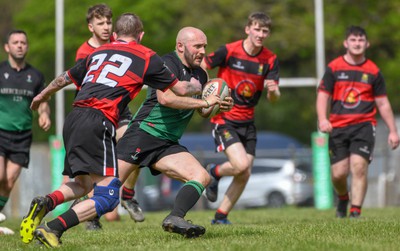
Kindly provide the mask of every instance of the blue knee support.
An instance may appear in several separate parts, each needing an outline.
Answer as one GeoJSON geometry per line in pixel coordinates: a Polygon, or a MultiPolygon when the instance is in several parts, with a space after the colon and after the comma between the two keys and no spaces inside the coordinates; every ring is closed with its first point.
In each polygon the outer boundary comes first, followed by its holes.
{"type": "Polygon", "coordinates": [[[96,211],[99,217],[104,214],[113,210],[119,203],[119,191],[122,184],[118,178],[114,178],[110,183],[108,186],[99,186],[95,185],[94,188],[94,193],[92,198],[91,199],[95,201],[95,205],[96,211]]]}

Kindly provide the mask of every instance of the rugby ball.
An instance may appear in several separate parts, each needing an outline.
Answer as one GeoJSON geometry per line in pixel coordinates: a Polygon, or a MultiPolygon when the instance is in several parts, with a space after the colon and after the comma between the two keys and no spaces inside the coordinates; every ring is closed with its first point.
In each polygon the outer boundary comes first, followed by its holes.
{"type": "MultiPolygon", "coordinates": [[[[211,79],[204,85],[202,93],[202,99],[205,99],[211,95],[218,95],[221,99],[222,100],[229,95],[229,88],[226,82],[221,78],[215,78],[211,79]]],[[[217,104],[213,105],[208,108],[202,108],[200,112],[201,116],[208,118],[208,117],[212,117],[216,115],[220,112],[219,106],[220,105],[217,104]]]]}

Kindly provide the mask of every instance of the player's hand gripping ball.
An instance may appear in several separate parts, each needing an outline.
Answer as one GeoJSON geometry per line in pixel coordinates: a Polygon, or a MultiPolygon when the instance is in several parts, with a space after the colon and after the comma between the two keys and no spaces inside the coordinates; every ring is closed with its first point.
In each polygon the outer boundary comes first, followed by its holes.
{"type": "MultiPolygon", "coordinates": [[[[229,88],[227,84],[223,79],[219,78],[213,78],[208,81],[205,85],[202,92],[202,99],[205,99],[211,95],[215,95],[219,96],[221,100],[224,100],[229,94],[229,88]]],[[[200,112],[202,116],[208,118],[208,117],[212,117],[216,115],[220,112],[219,105],[218,103],[207,108],[202,108],[200,112]]]]}

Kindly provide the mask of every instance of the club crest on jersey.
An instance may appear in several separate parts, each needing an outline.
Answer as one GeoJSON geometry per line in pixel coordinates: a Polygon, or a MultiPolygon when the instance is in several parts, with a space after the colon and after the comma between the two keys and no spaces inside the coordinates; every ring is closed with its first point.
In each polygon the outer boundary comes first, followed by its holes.
{"type": "Polygon", "coordinates": [[[349,88],[344,91],[342,101],[342,106],[348,109],[353,109],[357,107],[360,103],[361,102],[360,91],[354,88],[349,88]]]}
{"type": "Polygon", "coordinates": [[[366,83],[368,83],[368,74],[364,73],[361,78],[361,82],[366,83]]]}
{"type": "Polygon", "coordinates": [[[9,74],[10,73],[6,72],[4,74],[5,79],[8,79],[9,78],[9,74]]]}
{"type": "Polygon", "coordinates": [[[262,75],[264,66],[263,64],[260,64],[258,70],[258,75],[262,75]]]}
{"type": "Polygon", "coordinates": [[[113,189],[109,189],[109,195],[112,196],[114,195],[114,190],[113,189]]]}
{"type": "Polygon", "coordinates": [[[32,78],[30,74],[28,74],[27,77],[26,81],[29,83],[33,82],[32,81],[32,78]]]}

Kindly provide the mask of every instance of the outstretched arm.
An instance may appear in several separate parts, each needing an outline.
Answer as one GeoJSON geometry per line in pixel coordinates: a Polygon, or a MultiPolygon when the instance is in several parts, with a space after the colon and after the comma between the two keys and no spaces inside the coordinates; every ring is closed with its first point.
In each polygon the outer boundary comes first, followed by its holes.
{"type": "Polygon", "coordinates": [[[51,82],[43,91],[36,96],[34,98],[31,104],[31,109],[33,110],[37,110],[42,102],[48,101],[50,98],[50,96],[57,92],[59,90],[68,85],[72,83],[72,82],[67,73],[68,72],[64,72],[53,80],[51,82]]]}

